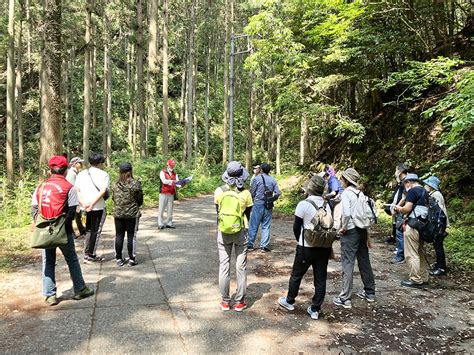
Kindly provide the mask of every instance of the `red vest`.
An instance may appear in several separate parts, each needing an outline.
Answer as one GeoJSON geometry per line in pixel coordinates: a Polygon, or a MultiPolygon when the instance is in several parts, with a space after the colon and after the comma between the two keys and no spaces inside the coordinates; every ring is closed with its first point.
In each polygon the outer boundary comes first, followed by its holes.
{"type": "MultiPolygon", "coordinates": [[[[162,183],[161,189],[161,193],[168,194],[175,194],[175,187],[174,183],[171,185],[164,184],[162,183]]],[[[167,169],[164,169],[163,172],[167,180],[175,180],[176,178],[176,174],[173,170],[170,175],[167,169]]]]}
{"type": "Polygon", "coordinates": [[[36,195],[39,207],[40,203],[40,194],[42,189],[41,211],[39,211],[44,218],[48,219],[57,217],[63,213],[68,199],[68,194],[73,185],[67,181],[63,175],[53,174],[44,184],[38,187],[36,195]]]}

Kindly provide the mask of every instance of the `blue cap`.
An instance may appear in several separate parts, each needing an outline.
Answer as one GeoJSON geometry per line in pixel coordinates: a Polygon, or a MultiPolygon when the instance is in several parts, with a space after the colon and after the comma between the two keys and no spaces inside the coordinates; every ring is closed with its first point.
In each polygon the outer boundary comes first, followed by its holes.
{"type": "Polygon", "coordinates": [[[434,176],[430,176],[429,178],[423,181],[423,183],[431,187],[436,190],[439,190],[440,180],[438,177],[434,176]]]}

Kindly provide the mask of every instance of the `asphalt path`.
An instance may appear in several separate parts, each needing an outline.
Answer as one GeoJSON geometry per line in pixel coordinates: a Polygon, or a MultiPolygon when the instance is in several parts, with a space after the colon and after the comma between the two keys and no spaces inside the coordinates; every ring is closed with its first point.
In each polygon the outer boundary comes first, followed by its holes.
{"type": "MultiPolygon", "coordinates": [[[[440,288],[422,291],[402,289],[398,286],[403,274],[403,266],[391,266],[388,261],[392,254],[382,243],[378,244],[372,258],[377,287],[377,302],[372,305],[355,297],[353,310],[341,310],[330,302],[340,288],[340,266],[338,261],[330,261],[327,294],[321,319],[313,322],[305,312],[313,291],[311,271],[303,281],[295,312],[290,314],[276,305],[278,297],[285,294],[291,269],[295,243],[292,237],[291,220],[275,218],[272,229],[272,253],[251,252],[248,258],[248,308],[242,312],[218,310],[220,296],[217,282],[218,260],[215,232],[216,216],[211,195],[200,198],[178,202],[175,207],[175,229],[157,230],[157,208],[144,210],[137,238],[137,267],[116,267],[113,248],[113,220],[109,218],[105,226],[99,250],[107,259],[101,264],[81,264],[86,283],[97,291],[93,297],[79,301],[72,300],[71,283],[63,257],[58,257],[57,276],[58,293],[62,300],[58,306],[46,307],[41,297],[41,264],[30,265],[2,278],[1,295],[0,348],[3,353],[79,353],[83,354],[110,353],[277,353],[377,351],[400,351],[472,350],[472,293],[450,279],[435,284],[440,288]],[[457,297],[448,306],[441,301],[443,293],[456,289],[457,297]]],[[[236,289],[233,257],[231,290],[236,289]]],[[[356,292],[361,282],[356,271],[354,287],[356,292]]],[[[78,253],[83,248],[78,240],[78,253]]]]}

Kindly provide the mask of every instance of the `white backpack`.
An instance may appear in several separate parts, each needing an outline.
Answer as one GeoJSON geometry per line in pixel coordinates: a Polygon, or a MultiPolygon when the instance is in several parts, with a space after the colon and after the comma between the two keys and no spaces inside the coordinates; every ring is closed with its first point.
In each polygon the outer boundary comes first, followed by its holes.
{"type": "Polygon", "coordinates": [[[377,214],[374,200],[366,196],[362,191],[356,192],[352,190],[346,190],[356,194],[357,198],[353,211],[351,211],[351,216],[355,226],[362,229],[366,229],[373,225],[373,224],[377,223],[377,214]]]}

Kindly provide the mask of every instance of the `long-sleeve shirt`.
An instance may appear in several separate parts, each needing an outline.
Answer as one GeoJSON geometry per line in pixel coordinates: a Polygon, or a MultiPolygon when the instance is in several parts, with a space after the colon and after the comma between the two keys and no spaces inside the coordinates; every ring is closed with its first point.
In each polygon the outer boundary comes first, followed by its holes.
{"type": "Polygon", "coordinates": [[[273,191],[273,196],[274,194],[273,200],[277,200],[281,194],[277,183],[275,179],[271,176],[264,173],[255,177],[252,181],[250,191],[253,199],[254,205],[265,205],[265,197],[264,195],[265,189],[263,181],[264,178],[267,190],[273,191]],[[263,179],[262,178],[263,175],[263,179]]]}
{"type": "Polygon", "coordinates": [[[360,191],[353,186],[349,186],[349,187],[345,189],[341,195],[342,210],[341,229],[345,230],[349,230],[355,228],[355,224],[353,222],[352,217],[352,213],[355,207],[357,200],[357,196],[360,191]]]}
{"type": "Polygon", "coordinates": [[[445,214],[447,218],[447,226],[449,226],[449,219],[445,202],[444,198],[441,192],[439,191],[434,191],[430,193],[430,196],[434,198],[438,203],[439,207],[442,209],[445,214]]]}
{"type": "MultiPolygon", "coordinates": [[[[176,182],[179,181],[179,178],[177,174],[176,175],[176,181],[171,180],[167,179],[166,178],[164,171],[160,171],[160,178],[163,184],[166,185],[172,185],[176,182]]],[[[169,170],[168,172],[171,174],[171,173],[169,170]]]]}

